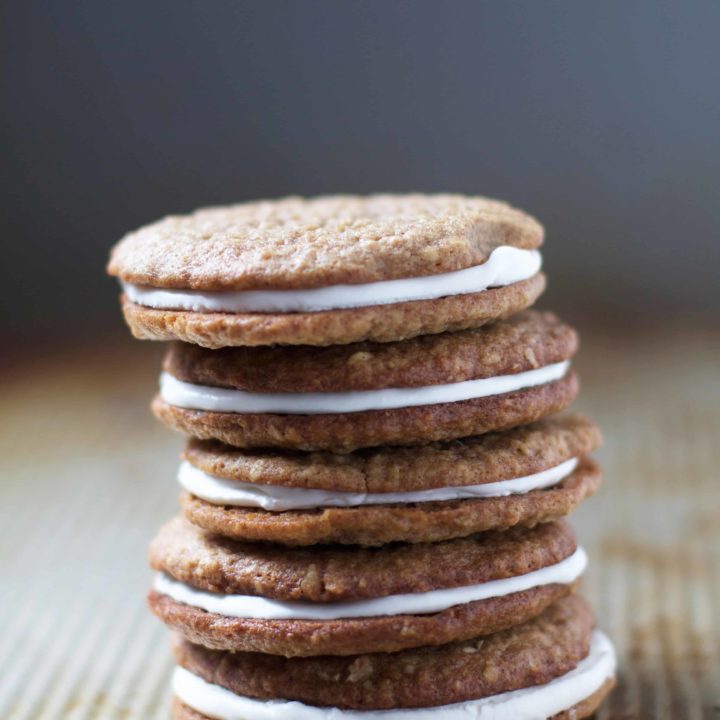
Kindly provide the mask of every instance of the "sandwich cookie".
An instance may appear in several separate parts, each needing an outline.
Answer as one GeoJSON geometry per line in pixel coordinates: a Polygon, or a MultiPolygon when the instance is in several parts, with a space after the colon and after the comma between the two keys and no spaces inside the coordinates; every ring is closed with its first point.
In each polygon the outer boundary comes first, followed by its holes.
{"type": "Polygon", "coordinates": [[[280,344],[330,345],[370,340],[386,342],[427,334],[473,327],[511,315],[532,304],[545,287],[538,247],[543,243],[543,228],[534,218],[502,202],[479,197],[415,194],[409,195],[335,196],[306,199],[295,197],[200,210],[188,216],[169,217],[126,236],[113,250],[107,271],[122,280],[124,316],[136,338],[160,340],[178,339],[210,348],[280,344]]]}
{"type": "Polygon", "coordinates": [[[397,343],[363,343],[330,347],[226,348],[214,351],[184,343],[173,343],[165,359],[160,392],[152,406],[157,417],[169,426],[200,439],[215,439],[237,447],[279,447],[289,449],[346,451],[379,445],[411,445],[471,436],[532,422],[566,407],[577,394],[577,380],[569,363],[578,346],[577,333],[552,314],[526,311],[511,318],[477,329],[420,337],[397,343]]]}
{"type": "Polygon", "coordinates": [[[413,448],[400,447],[376,448],[345,454],[239,450],[215,441],[189,440],[177,478],[184,490],[180,499],[186,518],[196,525],[217,534],[248,541],[265,541],[290,545],[337,543],[371,546],[394,542],[431,542],[519,525],[530,526],[562,517],[599,488],[600,469],[587,455],[600,445],[600,434],[595,425],[581,416],[555,417],[511,430],[413,448]]]}
{"type": "Polygon", "coordinates": [[[177,639],[174,649],[177,666],[173,680],[175,696],[174,717],[178,720],[241,720],[248,717],[257,720],[444,720],[547,720],[575,720],[589,716],[596,710],[615,682],[615,651],[606,636],[594,628],[594,618],[588,606],[578,596],[561,599],[537,617],[521,625],[484,637],[437,647],[413,649],[391,654],[360,654],[348,657],[288,658],[252,653],[230,653],[209,649],[177,639]]]}
{"type": "Polygon", "coordinates": [[[286,656],[343,655],[371,652],[389,652],[426,645],[437,645],[496,632],[534,617],[554,601],[573,592],[586,564],[585,553],[576,543],[572,528],[563,521],[435,543],[388,545],[374,550],[347,546],[315,546],[311,548],[292,548],[240,542],[205,533],[179,518],[166,525],[151,545],[149,561],[158,574],[149,596],[150,607],[165,623],[191,641],[215,649],[269,653],[286,656]]]}

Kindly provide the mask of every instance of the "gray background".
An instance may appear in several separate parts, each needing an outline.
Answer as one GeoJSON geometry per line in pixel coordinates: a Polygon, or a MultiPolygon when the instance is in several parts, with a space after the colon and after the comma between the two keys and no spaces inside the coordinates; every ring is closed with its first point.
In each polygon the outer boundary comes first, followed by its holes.
{"type": "Polygon", "coordinates": [[[717,275],[720,264],[720,2],[597,1],[521,2],[348,0],[227,2],[31,0],[1,3],[2,103],[2,205],[0,209],[2,328],[5,337],[87,336],[87,329],[121,329],[114,284],[102,274],[109,246],[126,231],[168,213],[188,211],[196,206],[291,193],[394,190],[449,190],[503,197],[537,215],[548,227],[546,262],[552,284],[544,302],[568,314],[629,324],[711,316],[720,309],[717,275]]]}

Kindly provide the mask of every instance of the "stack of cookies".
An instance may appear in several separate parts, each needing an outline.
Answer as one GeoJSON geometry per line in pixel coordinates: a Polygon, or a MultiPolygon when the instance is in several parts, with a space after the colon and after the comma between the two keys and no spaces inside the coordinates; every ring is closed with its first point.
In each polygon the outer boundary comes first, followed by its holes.
{"type": "Polygon", "coordinates": [[[408,720],[579,718],[591,715],[614,684],[615,661],[611,643],[596,627],[592,611],[575,592],[588,559],[564,517],[599,487],[601,471],[589,455],[601,442],[597,428],[582,416],[557,414],[573,402],[579,385],[570,363],[579,343],[575,331],[552,314],[528,309],[544,289],[540,252],[544,232],[538,221],[500,201],[454,195],[381,195],[283,199],[202,210],[185,217],[170,217],[127,236],[114,249],[108,270],[123,282],[123,312],[136,338],[170,341],[153,410],[162,423],[189,436],[179,471],[182,514],[165,525],[151,545],[150,561],[157,574],[149,599],[151,608],[175,633],[174,715],[179,719],[408,720]]]}

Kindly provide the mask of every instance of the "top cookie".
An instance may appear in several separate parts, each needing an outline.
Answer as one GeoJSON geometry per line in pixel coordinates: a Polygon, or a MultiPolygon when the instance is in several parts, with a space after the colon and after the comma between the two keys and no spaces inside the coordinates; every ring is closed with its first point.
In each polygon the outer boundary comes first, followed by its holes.
{"type": "Polygon", "coordinates": [[[368,339],[386,341],[478,325],[513,313],[531,304],[544,287],[537,248],[543,243],[543,228],[534,218],[502,202],[479,197],[411,194],[407,195],[330,196],[307,199],[295,197],[200,210],[188,216],[172,216],[129,234],[113,249],[108,271],[122,280],[125,290],[124,311],[135,335],[155,339],[180,339],[211,347],[283,343],[327,345],[368,339]]]}
{"type": "Polygon", "coordinates": [[[131,283],[155,287],[214,291],[311,288],[417,277],[458,270],[486,262],[491,252],[503,244],[527,250],[539,247],[543,238],[543,227],[530,216],[502,202],[479,197],[413,194],[409,195],[327,196],[309,199],[294,197],[203,209],[186,216],[171,216],[129,234],[113,249],[108,271],[131,283]]]}

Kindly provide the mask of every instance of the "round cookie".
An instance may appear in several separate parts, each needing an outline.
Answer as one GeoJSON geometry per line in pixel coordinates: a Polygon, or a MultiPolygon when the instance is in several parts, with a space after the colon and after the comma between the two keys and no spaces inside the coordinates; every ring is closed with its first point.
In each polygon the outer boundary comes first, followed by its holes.
{"type": "Polygon", "coordinates": [[[346,451],[381,445],[412,445],[476,435],[532,422],[567,407],[577,393],[577,378],[568,365],[578,346],[577,333],[550,313],[526,311],[506,320],[473,330],[420,337],[397,343],[363,343],[325,348],[226,348],[214,351],[183,343],[172,344],[165,359],[160,394],[153,403],[154,414],[170,427],[202,439],[213,438],[237,447],[279,447],[289,449],[346,451]]]}
{"type": "Polygon", "coordinates": [[[189,440],[179,478],[186,490],[180,499],[186,519],[206,530],[240,540],[273,542],[288,545],[335,543],[371,546],[394,542],[430,542],[518,525],[530,526],[563,517],[598,488],[600,480],[599,467],[586,456],[601,444],[597,427],[581,416],[553,417],[507,431],[415,448],[378,448],[347,454],[252,451],[233,448],[214,441],[189,440]]]}
{"type": "MultiPolygon", "coordinates": [[[[585,602],[577,596],[559,600],[537,617],[525,623],[494,634],[437,647],[427,647],[390,654],[362,654],[346,657],[292,658],[212,650],[178,639],[173,647],[178,668],[174,683],[176,694],[175,717],[190,720],[207,717],[191,709],[183,700],[199,709],[213,710],[212,718],[230,717],[222,711],[238,701],[247,713],[253,706],[259,711],[247,717],[264,717],[265,702],[291,702],[273,709],[302,720],[324,717],[361,719],[364,712],[383,711],[392,720],[396,711],[424,708],[437,710],[421,716],[449,720],[462,717],[486,717],[479,712],[484,704],[491,704],[496,713],[492,717],[528,717],[528,707],[535,711],[533,717],[578,718],[590,716],[614,684],[615,661],[613,649],[606,637],[594,629],[594,616],[585,602]]],[[[397,713],[399,718],[412,718],[412,714],[397,713]]]]}
{"type": "Polygon", "coordinates": [[[357,654],[363,652],[391,652],[410,647],[437,645],[495,632],[534,617],[554,601],[573,592],[586,561],[569,524],[558,522],[436,543],[388,545],[377,549],[319,545],[310,549],[254,545],[207,534],[177,518],[163,528],[150,547],[151,566],[160,572],[149,598],[151,609],[167,624],[191,641],[211,648],[293,656],[357,654]]]}
{"type": "Polygon", "coordinates": [[[537,249],[543,243],[543,228],[535,219],[505,203],[480,197],[411,194],[407,195],[333,196],[306,199],[295,197],[199,210],[188,216],[171,216],[128,235],[113,248],[107,272],[120,278],[124,286],[123,311],[135,337],[161,340],[178,339],[212,348],[242,345],[298,344],[327,345],[371,340],[386,342],[427,334],[473,327],[511,315],[532,304],[545,287],[537,249]]]}

